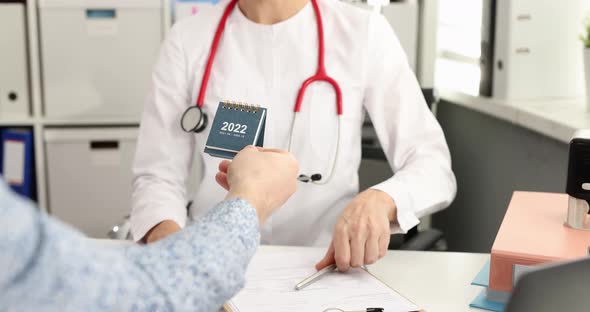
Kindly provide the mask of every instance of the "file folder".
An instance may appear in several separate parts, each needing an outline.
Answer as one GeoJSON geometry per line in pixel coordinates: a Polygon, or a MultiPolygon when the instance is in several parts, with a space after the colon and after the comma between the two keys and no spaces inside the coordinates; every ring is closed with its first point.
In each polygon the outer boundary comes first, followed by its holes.
{"type": "Polygon", "coordinates": [[[34,171],[33,138],[32,130],[26,129],[4,129],[0,135],[0,141],[2,145],[2,160],[1,169],[3,178],[12,189],[15,192],[30,199],[34,199],[35,195],[34,171]]]}

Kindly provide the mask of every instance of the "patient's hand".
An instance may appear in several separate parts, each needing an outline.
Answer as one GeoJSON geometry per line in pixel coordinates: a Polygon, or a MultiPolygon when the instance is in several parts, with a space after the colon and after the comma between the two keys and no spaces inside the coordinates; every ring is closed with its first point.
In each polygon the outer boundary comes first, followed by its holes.
{"type": "Polygon", "coordinates": [[[151,243],[157,241],[166,237],[172,234],[181,230],[181,228],[176,222],[169,220],[165,220],[160,223],[152,228],[145,236],[143,241],[146,243],[151,243]]]}
{"type": "MultiPolygon", "coordinates": [[[[283,205],[292,194],[296,191],[297,185],[298,164],[294,157],[286,151],[260,148],[250,146],[239,152],[232,162],[224,160],[219,167],[219,171],[216,176],[216,181],[229,192],[226,198],[240,198],[249,202],[256,209],[261,225],[273,211],[283,205]]],[[[181,230],[178,224],[170,220],[165,220],[154,227],[148,232],[142,241],[146,243],[155,242],[181,230]]]]}
{"type": "Polygon", "coordinates": [[[282,206],[296,190],[297,186],[298,163],[294,157],[286,151],[260,148],[249,146],[244,149],[234,158],[232,162],[224,161],[219,165],[219,171],[216,177],[217,182],[229,191],[227,198],[240,198],[248,201],[257,211],[261,224],[276,209],[282,206]]]}

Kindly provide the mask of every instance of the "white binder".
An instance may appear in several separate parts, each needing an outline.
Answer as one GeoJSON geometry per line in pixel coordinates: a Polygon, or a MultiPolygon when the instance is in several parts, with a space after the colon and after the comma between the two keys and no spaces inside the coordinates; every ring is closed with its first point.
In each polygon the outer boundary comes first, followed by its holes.
{"type": "Polygon", "coordinates": [[[28,76],[26,43],[25,18],[25,9],[23,3],[0,3],[0,29],[4,30],[0,36],[0,116],[11,118],[24,118],[28,116],[30,111],[29,99],[28,76]]]}
{"type": "Polygon", "coordinates": [[[497,0],[497,5],[493,81],[493,97],[504,99],[571,98],[584,96],[583,47],[578,37],[582,30],[584,18],[590,8],[589,0],[571,0],[565,1],[543,0],[497,0]]]}

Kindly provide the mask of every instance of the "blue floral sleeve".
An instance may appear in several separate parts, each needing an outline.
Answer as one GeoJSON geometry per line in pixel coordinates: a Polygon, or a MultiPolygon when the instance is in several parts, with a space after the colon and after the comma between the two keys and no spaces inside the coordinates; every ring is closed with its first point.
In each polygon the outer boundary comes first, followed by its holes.
{"type": "Polygon", "coordinates": [[[219,204],[200,220],[178,233],[157,243],[145,246],[134,245],[126,248],[116,247],[98,247],[78,232],[40,212],[29,202],[9,192],[5,185],[0,182],[0,311],[216,311],[243,287],[247,265],[258,245],[260,237],[256,212],[247,202],[239,199],[225,201],[219,204]]]}

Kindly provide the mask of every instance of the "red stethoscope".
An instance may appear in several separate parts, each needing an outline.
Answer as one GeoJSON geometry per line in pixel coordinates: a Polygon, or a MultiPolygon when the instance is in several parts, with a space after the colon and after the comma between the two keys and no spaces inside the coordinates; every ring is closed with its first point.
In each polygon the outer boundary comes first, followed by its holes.
{"type": "MultiPolygon", "coordinates": [[[[329,84],[333,87],[336,97],[336,106],[338,117],[338,135],[336,143],[336,151],[332,160],[332,165],[326,179],[323,179],[321,174],[317,173],[312,175],[301,174],[298,179],[303,182],[311,182],[315,184],[327,184],[332,177],[335,167],[339,150],[341,121],[341,117],[343,113],[342,94],[339,84],[327,74],[325,67],[324,56],[324,35],[322,18],[317,0],[311,0],[316,17],[318,37],[318,67],[315,74],[303,82],[298,93],[294,110],[294,114],[289,143],[289,150],[291,153],[291,147],[295,122],[299,112],[300,112],[305,92],[310,85],[315,82],[325,82],[329,84]]],[[[197,101],[195,106],[189,107],[184,113],[181,120],[181,126],[183,130],[190,133],[193,132],[199,133],[205,130],[208,124],[208,118],[207,114],[203,112],[204,101],[212,66],[216,55],[219,42],[224,31],[227,19],[239,0],[232,0],[226,7],[215,34],[212,44],[203,76],[197,101]]]]}

